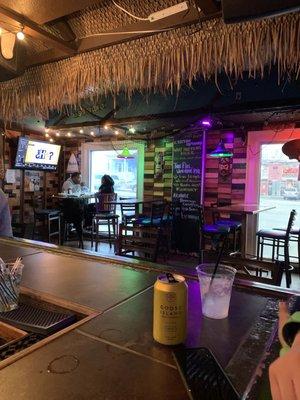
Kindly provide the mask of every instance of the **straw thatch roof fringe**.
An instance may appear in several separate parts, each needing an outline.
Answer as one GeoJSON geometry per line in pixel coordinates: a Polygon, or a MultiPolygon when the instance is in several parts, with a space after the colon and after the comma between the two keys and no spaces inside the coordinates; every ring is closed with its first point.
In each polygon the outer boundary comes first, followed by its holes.
{"type": "Polygon", "coordinates": [[[5,120],[20,119],[30,114],[37,114],[47,115],[49,109],[60,109],[66,104],[79,104],[82,98],[113,94],[123,91],[130,97],[135,90],[147,92],[152,91],[166,92],[178,90],[183,82],[191,84],[194,79],[201,76],[206,80],[213,78],[222,71],[235,78],[241,77],[245,70],[251,77],[264,76],[265,70],[277,63],[279,78],[287,74],[298,79],[300,68],[300,30],[299,26],[300,14],[296,13],[277,18],[232,25],[225,25],[220,18],[192,26],[180,28],[148,37],[82,54],[53,63],[30,68],[20,77],[0,84],[0,114],[5,120]]]}

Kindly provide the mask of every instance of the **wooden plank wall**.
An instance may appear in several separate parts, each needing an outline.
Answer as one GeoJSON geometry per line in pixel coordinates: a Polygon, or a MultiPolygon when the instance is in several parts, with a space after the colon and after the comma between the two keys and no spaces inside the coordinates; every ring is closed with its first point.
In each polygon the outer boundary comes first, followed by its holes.
{"type": "MultiPolygon", "coordinates": [[[[210,131],[207,137],[207,154],[214,150],[222,138],[225,146],[233,151],[233,158],[229,160],[230,164],[230,173],[225,179],[221,174],[221,164],[220,159],[214,159],[207,156],[206,162],[205,185],[205,205],[210,206],[211,203],[222,203],[230,204],[244,201],[246,176],[246,134],[241,132],[210,131]]],[[[173,143],[172,138],[162,140],[158,140],[148,144],[145,149],[144,193],[145,200],[159,197],[167,200],[171,200],[172,188],[172,167],[173,159],[172,155],[173,143]],[[155,180],[155,154],[160,151],[164,153],[165,166],[162,179],[155,180]]],[[[195,131],[199,128],[195,127],[195,131]]],[[[188,130],[192,133],[192,129],[188,130]]]]}
{"type": "MultiPolygon", "coordinates": [[[[56,202],[52,200],[52,195],[57,193],[61,190],[61,186],[64,180],[65,176],[64,172],[65,170],[63,163],[67,163],[72,152],[74,152],[80,164],[80,144],[70,143],[71,144],[65,147],[65,157],[62,153],[60,161],[62,164],[57,172],[39,172],[39,188],[34,192],[24,190],[23,194],[24,198],[23,207],[23,215],[21,215],[22,208],[21,205],[22,192],[21,187],[21,179],[23,172],[20,170],[15,170],[16,178],[16,182],[12,184],[9,184],[3,181],[3,190],[8,195],[8,199],[12,214],[12,220],[17,223],[21,222],[23,217],[23,223],[32,223],[33,221],[32,200],[33,194],[38,195],[45,195],[46,202],[44,206],[49,207],[55,206],[56,202]]],[[[9,139],[6,138],[4,148],[4,162],[5,170],[8,169],[13,168],[12,151],[9,139]]],[[[28,135],[34,139],[42,139],[34,135],[28,135]]]]}
{"type": "Polygon", "coordinates": [[[223,139],[225,147],[233,151],[233,158],[229,160],[231,173],[224,179],[220,173],[221,169],[221,163],[220,159],[214,159],[207,156],[206,162],[205,185],[205,205],[209,206],[211,203],[228,204],[240,202],[244,202],[246,177],[246,138],[245,134],[237,132],[227,132],[216,131],[208,133],[207,142],[207,154],[214,150],[218,144],[220,139],[223,139]]]}
{"type": "Polygon", "coordinates": [[[144,178],[144,199],[149,200],[157,198],[163,198],[166,200],[171,201],[172,189],[172,183],[173,143],[171,139],[162,139],[146,144],[145,151],[144,178]],[[157,159],[158,153],[162,153],[163,165],[163,171],[160,177],[156,177],[157,167],[155,161],[157,159]]]}

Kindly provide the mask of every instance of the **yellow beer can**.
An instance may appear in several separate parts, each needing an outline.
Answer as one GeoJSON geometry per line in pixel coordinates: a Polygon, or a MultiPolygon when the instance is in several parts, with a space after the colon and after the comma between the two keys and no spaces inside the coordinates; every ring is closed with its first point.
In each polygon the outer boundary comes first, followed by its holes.
{"type": "Polygon", "coordinates": [[[154,286],[153,328],[153,336],[156,342],[166,345],[176,345],[184,342],[186,335],[187,313],[187,285],[183,276],[168,273],[159,276],[154,286]]]}

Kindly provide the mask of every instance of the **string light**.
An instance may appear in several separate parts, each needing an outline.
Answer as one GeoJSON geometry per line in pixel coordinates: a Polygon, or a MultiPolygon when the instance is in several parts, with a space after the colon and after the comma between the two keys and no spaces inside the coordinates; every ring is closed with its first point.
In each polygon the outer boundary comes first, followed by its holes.
{"type": "Polygon", "coordinates": [[[129,130],[130,133],[135,133],[135,128],[134,127],[130,127],[129,130]]]}
{"type": "Polygon", "coordinates": [[[56,132],[56,136],[59,137],[60,135],[60,133],[58,132],[56,132]]]}
{"type": "Polygon", "coordinates": [[[53,138],[50,138],[49,140],[50,142],[54,142],[53,138]]]}
{"type": "Polygon", "coordinates": [[[45,137],[47,137],[48,139],[49,135],[48,132],[47,134],[46,132],[45,137]]]}
{"type": "Polygon", "coordinates": [[[70,137],[72,136],[70,131],[69,133],[68,131],[67,136],[70,137]]]}
{"type": "Polygon", "coordinates": [[[45,128],[45,132],[48,133],[49,132],[49,128],[45,128]]]}
{"type": "Polygon", "coordinates": [[[108,125],[106,123],[104,126],[105,131],[106,130],[108,130],[108,125]]]}
{"type": "Polygon", "coordinates": [[[115,132],[115,135],[119,135],[119,131],[115,130],[114,134],[115,132]]]}
{"type": "Polygon", "coordinates": [[[16,33],[18,34],[16,35],[18,39],[19,40],[21,41],[25,39],[25,34],[23,32],[23,26],[20,31],[16,33]]]}
{"type": "Polygon", "coordinates": [[[92,130],[90,133],[91,136],[95,136],[95,134],[92,130]]]}
{"type": "Polygon", "coordinates": [[[81,129],[80,128],[79,133],[83,134],[85,132],[83,131],[85,130],[81,129]]]}

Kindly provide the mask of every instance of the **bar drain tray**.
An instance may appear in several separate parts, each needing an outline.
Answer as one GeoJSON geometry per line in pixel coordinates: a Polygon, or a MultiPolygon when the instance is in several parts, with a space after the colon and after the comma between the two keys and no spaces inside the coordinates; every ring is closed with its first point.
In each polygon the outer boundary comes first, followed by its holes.
{"type": "Polygon", "coordinates": [[[75,314],[68,314],[50,310],[46,310],[26,303],[21,303],[17,309],[7,312],[0,312],[0,320],[23,330],[36,333],[43,335],[48,335],[60,330],[74,323],[77,319],[75,314]]]}
{"type": "Polygon", "coordinates": [[[13,343],[9,343],[1,348],[0,351],[0,361],[2,361],[19,352],[27,348],[36,343],[44,338],[44,336],[36,333],[33,333],[13,343]]]}

